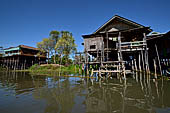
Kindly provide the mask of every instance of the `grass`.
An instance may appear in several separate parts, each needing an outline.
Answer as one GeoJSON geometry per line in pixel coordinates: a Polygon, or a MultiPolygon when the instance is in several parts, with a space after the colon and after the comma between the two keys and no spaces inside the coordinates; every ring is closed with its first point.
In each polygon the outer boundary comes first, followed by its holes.
{"type": "Polygon", "coordinates": [[[32,66],[27,70],[25,71],[29,71],[31,74],[36,75],[59,75],[59,73],[62,74],[75,74],[79,73],[79,66],[77,65],[61,66],[55,66],[48,64],[50,65],[41,66],[36,64],[32,66]]]}
{"type": "Polygon", "coordinates": [[[0,66],[0,71],[6,71],[6,68],[4,68],[0,66]]]}

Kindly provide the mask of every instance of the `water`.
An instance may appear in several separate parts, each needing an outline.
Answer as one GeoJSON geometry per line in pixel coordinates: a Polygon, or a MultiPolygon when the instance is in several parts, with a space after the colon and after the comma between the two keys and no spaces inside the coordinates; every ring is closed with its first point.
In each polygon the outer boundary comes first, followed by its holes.
{"type": "Polygon", "coordinates": [[[126,82],[115,78],[111,79],[89,79],[73,77],[60,77],[60,78],[56,76],[52,77],[44,76],[32,76],[27,73],[0,72],[0,113],[170,113],[170,81],[161,79],[156,81],[151,79],[145,79],[148,77],[143,75],[138,75],[138,78],[129,77],[126,82]]]}

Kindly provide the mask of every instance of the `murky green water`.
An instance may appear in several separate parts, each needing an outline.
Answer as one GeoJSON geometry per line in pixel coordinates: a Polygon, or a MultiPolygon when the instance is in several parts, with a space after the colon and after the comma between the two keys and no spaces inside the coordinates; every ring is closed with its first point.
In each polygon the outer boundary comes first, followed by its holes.
{"type": "Polygon", "coordinates": [[[121,81],[115,78],[107,80],[101,79],[100,80],[94,79],[90,79],[71,77],[60,77],[34,76],[24,73],[18,73],[0,72],[0,113],[166,113],[170,112],[170,81],[162,80],[155,81],[151,80],[144,79],[142,76],[138,75],[138,79],[131,77],[127,78],[126,82],[121,81]]]}

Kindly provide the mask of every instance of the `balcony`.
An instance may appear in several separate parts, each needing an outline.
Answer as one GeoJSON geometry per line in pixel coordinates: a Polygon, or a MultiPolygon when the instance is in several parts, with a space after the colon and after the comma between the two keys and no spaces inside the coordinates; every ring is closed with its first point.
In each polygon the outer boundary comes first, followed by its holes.
{"type": "Polygon", "coordinates": [[[3,57],[11,56],[16,55],[20,55],[22,53],[6,53],[8,54],[3,54],[3,57]]]}

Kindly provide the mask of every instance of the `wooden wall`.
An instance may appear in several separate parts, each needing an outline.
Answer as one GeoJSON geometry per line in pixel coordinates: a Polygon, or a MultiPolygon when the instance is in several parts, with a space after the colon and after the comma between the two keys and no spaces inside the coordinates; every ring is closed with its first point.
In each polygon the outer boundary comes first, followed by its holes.
{"type": "Polygon", "coordinates": [[[103,38],[101,37],[96,37],[94,38],[86,38],[84,39],[84,43],[85,51],[97,51],[97,49],[100,50],[102,49],[103,38]],[[95,49],[91,49],[91,45],[92,46],[95,45],[96,46],[95,49]]]}

